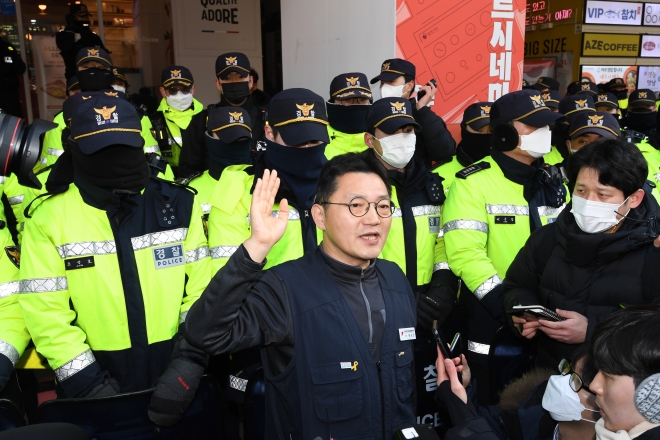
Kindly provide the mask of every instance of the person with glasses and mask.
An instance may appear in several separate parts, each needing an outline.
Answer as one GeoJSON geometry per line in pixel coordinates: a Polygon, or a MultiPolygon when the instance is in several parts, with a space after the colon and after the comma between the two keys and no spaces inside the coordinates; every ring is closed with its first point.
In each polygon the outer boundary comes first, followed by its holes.
{"type": "MultiPolygon", "coordinates": [[[[256,150],[256,144],[263,139],[266,109],[268,105],[268,99],[264,93],[256,94],[251,92],[254,82],[251,72],[250,61],[245,54],[238,52],[228,52],[217,57],[215,65],[216,86],[222,96],[218,103],[210,105],[208,109],[216,107],[228,107],[237,112],[246,112],[251,120],[252,140],[252,151],[256,150]]],[[[184,134],[184,140],[187,146],[181,153],[180,164],[180,177],[187,178],[196,173],[202,172],[209,169],[209,153],[206,148],[205,133],[207,129],[207,110],[193,116],[189,127],[184,134]]]]}
{"type": "Polygon", "coordinates": [[[415,95],[415,87],[416,67],[411,62],[397,58],[385,60],[381,66],[381,71],[379,75],[371,79],[371,85],[380,82],[380,92],[381,98],[403,98],[411,101],[412,116],[421,127],[420,135],[417,140],[415,155],[421,158],[427,168],[431,168],[434,163],[444,163],[450,161],[456,150],[456,143],[442,118],[432,111],[428,105],[434,98],[437,88],[430,82],[423,86],[415,95]],[[424,96],[419,96],[423,90],[424,96]]]}
{"type": "Polygon", "coordinates": [[[328,115],[330,144],[326,147],[325,154],[328,159],[350,152],[359,152],[365,150],[364,135],[367,129],[367,114],[373,101],[372,93],[366,75],[358,72],[339,74],[332,81],[330,87],[330,99],[326,104],[328,115]]]}
{"type": "Polygon", "coordinates": [[[568,174],[570,183],[574,186],[572,200],[553,224],[534,232],[508,269],[503,285],[504,307],[508,312],[518,305],[541,305],[555,312],[561,317],[560,321],[539,318],[529,313],[519,316],[510,315],[508,322],[512,330],[522,337],[535,341],[538,350],[537,365],[553,368],[561,358],[569,358],[580,344],[590,339],[596,325],[619,308],[659,301],[656,276],[660,253],[651,243],[660,231],[654,219],[660,214],[660,207],[651,193],[651,188],[646,185],[647,165],[638,149],[632,144],[616,139],[604,139],[585,146],[570,157],[568,174]]]}
{"type": "Polygon", "coordinates": [[[80,50],[87,47],[99,47],[107,51],[100,37],[90,29],[91,17],[86,5],[82,4],[71,4],[70,11],[66,16],[66,20],[67,26],[56,34],[56,44],[64,61],[65,67],[65,76],[67,80],[72,76],[76,75],[77,67],[76,57],[80,50]]]}
{"type": "Polygon", "coordinates": [[[413,387],[413,342],[415,338],[415,298],[406,277],[396,264],[377,258],[387,239],[395,207],[391,200],[390,180],[385,169],[370,151],[337,156],[324,166],[318,179],[318,189],[310,215],[323,233],[322,243],[302,257],[263,271],[269,253],[288,228],[290,211],[285,200],[279,200],[280,173],[266,170],[256,182],[250,208],[251,234],[213,278],[196,307],[191,309],[187,318],[186,339],[194,346],[214,355],[233,352],[256,346],[262,347],[266,388],[266,431],[272,439],[306,438],[393,438],[394,430],[415,424],[412,399],[413,387]],[[278,201],[280,212],[273,216],[274,204],[278,201]]]}
{"type": "Polygon", "coordinates": [[[203,105],[194,98],[195,90],[194,80],[191,72],[185,66],[170,66],[163,69],[161,77],[162,81],[160,88],[162,99],[155,115],[151,116],[153,126],[156,132],[156,136],[162,155],[171,167],[175,176],[179,177],[179,160],[182,153],[184,141],[184,135],[190,126],[192,118],[204,110],[203,105]]]}

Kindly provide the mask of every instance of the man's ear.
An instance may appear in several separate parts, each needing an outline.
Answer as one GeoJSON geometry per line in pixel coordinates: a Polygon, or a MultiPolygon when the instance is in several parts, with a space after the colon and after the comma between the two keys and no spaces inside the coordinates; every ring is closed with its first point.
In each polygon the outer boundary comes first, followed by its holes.
{"type": "Polygon", "coordinates": [[[271,126],[269,125],[265,125],[264,127],[264,131],[265,137],[269,140],[273,142],[275,142],[273,130],[271,126]]]}
{"type": "Polygon", "coordinates": [[[159,89],[160,93],[163,98],[166,98],[165,90],[163,86],[159,87],[159,89]]]}
{"type": "Polygon", "coordinates": [[[571,144],[570,140],[566,140],[566,146],[568,149],[570,153],[571,148],[571,144]]]}
{"type": "Polygon", "coordinates": [[[193,84],[191,88],[191,93],[194,97],[195,92],[196,88],[195,90],[195,85],[193,84]]]}
{"type": "Polygon", "coordinates": [[[326,230],[325,223],[325,211],[323,207],[319,204],[314,204],[311,209],[311,213],[314,221],[316,225],[319,229],[324,231],[326,230]]]}
{"type": "Polygon", "coordinates": [[[220,82],[218,78],[216,78],[216,86],[218,91],[222,92],[222,87],[220,82]]]}
{"type": "Polygon", "coordinates": [[[253,89],[252,88],[254,84],[254,78],[250,75],[248,75],[248,81],[249,89],[253,89]]]}
{"type": "Polygon", "coordinates": [[[630,208],[633,209],[637,208],[642,202],[645,195],[645,193],[643,189],[639,189],[632,194],[631,195],[629,199],[630,203],[630,208]]]}
{"type": "Polygon", "coordinates": [[[370,148],[374,148],[373,140],[370,133],[366,132],[364,134],[364,141],[366,145],[370,148]]]}

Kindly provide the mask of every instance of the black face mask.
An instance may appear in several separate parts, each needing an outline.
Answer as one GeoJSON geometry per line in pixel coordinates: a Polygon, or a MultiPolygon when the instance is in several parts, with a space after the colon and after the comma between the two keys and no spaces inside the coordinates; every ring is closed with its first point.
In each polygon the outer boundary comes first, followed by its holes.
{"type": "Polygon", "coordinates": [[[461,126],[461,141],[458,146],[456,154],[459,161],[464,167],[479,161],[490,154],[491,143],[492,139],[492,134],[473,133],[468,131],[466,127],[461,126]]]}
{"type": "Polygon", "coordinates": [[[628,92],[625,90],[620,91],[614,92],[615,95],[618,100],[623,100],[628,98],[628,92]]]}
{"type": "Polygon", "coordinates": [[[367,129],[366,117],[371,105],[353,105],[345,106],[338,104],[328,102],[326,105],[329,123],[331,127],[341,132],[348,134],[353,134],[364,133],[367,129]]]}
{"type": "Polygon", "coordinates": [[[205,134],[206,144],[211,162],[218,165],[222,168],[233,165],[248,165],[252,163],[250,154],[252,141],[251,138],[236,141],[228,145],[221,140],[205,134]]]}
{"type": "Polygon", "coordinates": [[[91,69],[81,70],[76,73],[82,92],[88,92],[112,89],[112,83],[114,80],[114,76],[111,70],[107,70],[98,68],[89,68],[91,69]]]}
{"type": "Polygon", "coordinates": [[[629,111],[625,122],[627,127],[633,130],[640,131],[640,132],[648,130],[656,126],[657,111],[639,112],[629,111]]]}
{"type": "Polygon", "coordinates": [[[119,190],[135,192],[139,192],[145,188],[150,178],[149,168],[142,149],[121,145],[111,145],[93,154],[85,155],[74,142],[69,144],[75,170],[82,179],[98,187],[108,190],[119,190]]]}
{"type": "Polygon", "coordinates": [[[290,188],[297,200],[293,201],[300,209],[308,209],[313,205],[316,193],[318,180],[322,168],[327,162],[324,152],[327,143],[322,143],[317,146],[304,148],[288,147],[266,139],[266,149],[265,154],[268,161],[290,188]]]}
{"type": "Polygon", "coordinates": [[[89,27],[91,23],[90,20],[74,20],[73,22],[73,26],[80,32],[84,32],[91,31],[89,27]]]}
{"type": "Polygon", "coordinates": [[[246,99],[250,94],[249,85],[249,81],[242,81],[238,82],[222,83],[222,92],[226,100],[232,103],[239,103],[246,99]]]}

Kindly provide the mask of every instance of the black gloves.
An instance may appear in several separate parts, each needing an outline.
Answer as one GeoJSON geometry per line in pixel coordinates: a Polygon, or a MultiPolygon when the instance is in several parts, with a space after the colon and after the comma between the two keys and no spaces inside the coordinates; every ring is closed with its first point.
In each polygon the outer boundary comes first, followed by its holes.
{"type": "Polygon", "coordinates": [[[173,359],[163,375],[158,379],[148,411],[149,419],[159,426],[170,427],[177,423],[181,418],[194,398],[208,361],[207,355],[189,345],[182,336],[175,346],[173,353],[173,359]]]}
{"type": "Polygon", "coordinates": [[[108,378],[102,383],[93,388],[85,397],[102,397],[111,396],[119,394],[120,388],[117,381],[113,378],[108,378]]]}
{"type": "Polygon", "coordinates": [[[458,278],[449,270],[437,270],[433,275],[428,293],[420,295],[417,305],[417,322],[420,327],[431,330],[433,320],[437,320],[440,326],[451,312],[457,297],[458,287],[458,278]]]}

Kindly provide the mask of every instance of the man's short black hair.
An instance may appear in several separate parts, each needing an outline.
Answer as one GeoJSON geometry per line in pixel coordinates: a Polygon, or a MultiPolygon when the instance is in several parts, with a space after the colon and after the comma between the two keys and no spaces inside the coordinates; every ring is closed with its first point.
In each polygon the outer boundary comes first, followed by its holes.
{"type": "Polygon", "coordinates": [[[386,169],[378,159],[374,156],[373,152],[369,149],[359,153],[349,153],[341,155],[335,157],[325,164],[321,171],[318,181],[316,199],[316,203],[328,202],[337,189],[337,180],[342,176],[349,173],[372,173],[377,175],[383,182],[387,188],[388,194],[391,198],[391,187],[386,169]]]}
{"type": "Polygon", "coordinates": [[[646,180],[648,173],[648,166],[640,150],[634,145],[618,139],[604,139],[592,143],[582,148],[569,158],[568,165],[569,180],[574,187],[579,171],[583,168],[590,168],[598,172],[598,179],[601,184],[614,187],[622,191],[626,198],[642,187],[646,180]]]}
{"type": "Polygon", "coordinates": [[[605,374],[633,377],[636,388],[645,379],[653,374],[660,373],[660,343],[658,339],[660,332],[660,305],[654,304],[653,305],[633,306],[615,312],[595,327],[591,343],[591,351],[596,367],[605,374]]]}
{"type": "Polygon", "coordinates": [[[578,347],[571,357],[570,364],[575,371],[579,362],[581,362],[581,370],[579,374],[584,383],[587,387],[595,377],[598,371],[590,351],[590,346],[587,342],[578,347]]]}
{"type": "Polygon", "coordinates": [[[411,81],[415,81],[415,78],[409,75],[403,75],[404,77],[405,83],[407,83],[411,81]]]}
{"type": "Polygon", "coordinates": [[[259,75],[255,69],[251,69],[249,75],[253,78],[253,82],[256,83],[258,83],[259,79],[259,75]]]}

